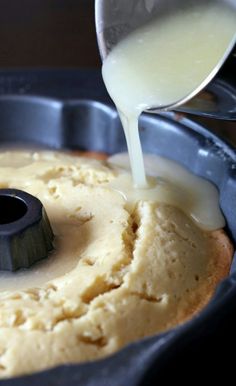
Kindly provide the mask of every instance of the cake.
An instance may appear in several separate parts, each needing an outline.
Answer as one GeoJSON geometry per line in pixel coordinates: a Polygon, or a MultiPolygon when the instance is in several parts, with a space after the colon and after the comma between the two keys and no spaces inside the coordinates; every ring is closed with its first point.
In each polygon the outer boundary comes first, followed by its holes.
{"type": "Polygon", "coordinates": [[[110,188],[109,182],[116,178],[117,170],[105,161],[56,152],[5,151],[0,154],[0,187],[21,189],[39,198],[46,209],[55,237],[55,249],[49,257],[26,271],[14,273],[0,273],[0,376],[4,378],[39,371],[59,364],[85,362],[105,357],[136,340],[165,331],[191,318],[205,306],[212,296],[218,283],[228,274],[232,256],[232,245],[223,230],[207,231],[200,229],[191,218],[174,206],[152,201],[140,201],[129,211],[121,194],[110,188]]]}

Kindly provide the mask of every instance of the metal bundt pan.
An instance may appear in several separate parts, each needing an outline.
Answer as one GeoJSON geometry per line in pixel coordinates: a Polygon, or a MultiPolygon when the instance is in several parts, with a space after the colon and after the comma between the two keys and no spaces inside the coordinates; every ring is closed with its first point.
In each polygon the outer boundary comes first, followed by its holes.
{"type": "MultiPolygon", "coordinates": [[[[91,150],[112,153],[126,151],[126,144],[118,116],[106,92],[99,72],[94,70],[58,70],[52,71],[43,70],[39,71],[0,71],[0,142],[2,146],[21,144],[53,148],[91,150]]],[[[175,360],[187,347],[195,347],[195,352],[201,342],[207,342],[206,351],[212,341],[219,338],[219,332],[229,319],[236,296],[235,260],[232,265],[231,275],[218,288],[214,298],[200,314],[189,322],[162,334],[133,343],[107,359],[79,365],[64,365],[28,376],[0,381],[0,386],[42,386],[136,386],[153,385],[171,360],[175,360]]],[[[204,128],[188,119],[176,117],[171,113],[158,116],[143,115],[140,121],[141,138],[144,151],[162,155],[177,161],[195,173],[208,179],[217,185],[220,191],[220,203],[227,222],[227,231],[233,241],[236,242],[236,153],[232,147],[204,128]]],[[[202,345],[200,349],[203,356],[202,345]]]]}

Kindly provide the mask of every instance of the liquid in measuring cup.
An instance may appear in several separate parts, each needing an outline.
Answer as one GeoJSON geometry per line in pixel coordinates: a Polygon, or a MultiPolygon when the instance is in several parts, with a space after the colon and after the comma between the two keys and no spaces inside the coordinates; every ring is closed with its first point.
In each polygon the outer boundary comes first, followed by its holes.
{"type": "Polygon", "coordinates": [[[174,104],[188,96],[208,77],[224,54],[230,40],[234,38],[236,31],[236,13],[224,6],[219,4],[210,3],[205,5],[201,5],[187,8],[162,19],[155,20],[133,32],[121,41],[110,53],[104,61],[102,71],[105,85],[119,112],[125,132],[133,177],[134,186],[141,188],[148,187],[144,166],[138,130],[138,118],[142,111],[152,108],[166,107],[174,104]]]}

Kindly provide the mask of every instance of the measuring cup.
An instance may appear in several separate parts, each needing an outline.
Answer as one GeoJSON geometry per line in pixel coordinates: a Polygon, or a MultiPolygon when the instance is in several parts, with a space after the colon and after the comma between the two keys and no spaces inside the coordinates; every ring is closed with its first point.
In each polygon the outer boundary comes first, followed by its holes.
{"type": "MultiPolygon", "coordinates": [[[[150,21],[154,18],[160,18],[178,11],[182,8],[196,5],[217,2],[231,8],[232,12],[236,12],[236,0],[128,0],[95,0],[95,12],[97,39],[101,56],[103,60],[118,42],[134,30],[150,21]]],[[[216,63],[214,68],[204,81],[189,95],[185,98],[168,107],[169,109],[218,119],[231,120],[236,120],[236,23],[235,26],[235,36],[229,40],[221,59],[216,63]]],[[[153,108],[147,111],[155,113],[167,108],[153,108]]]]}

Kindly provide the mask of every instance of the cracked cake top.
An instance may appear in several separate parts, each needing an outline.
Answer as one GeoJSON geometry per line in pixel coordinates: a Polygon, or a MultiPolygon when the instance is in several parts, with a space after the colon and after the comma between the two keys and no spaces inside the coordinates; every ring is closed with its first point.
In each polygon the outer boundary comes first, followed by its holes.
{"type": "Polygon", "coordinates": [[[132,209],[127,208],[124,197],[109,187],[109,182],[116,178],[118,170],[104,161],[98,161],[56,152],[45,152],[12,151],[0,153],[0,187],[21,189],[38,197],[46,208],[55,236],[55,249],[48,259],[37,264],[29,270],[15,273],[0,273],[0,376],[5,377],[28,373],[62,363],[87,361],[102,357],[114,352],[128,343],[140,338],[163,331],[188,319],[208,302],[218,282],[228,273],[232,252],[231,244],[223,231],[208,232],[201,229],[182,211],[172,206],[151,201],[138,201],[132,209]]]}

